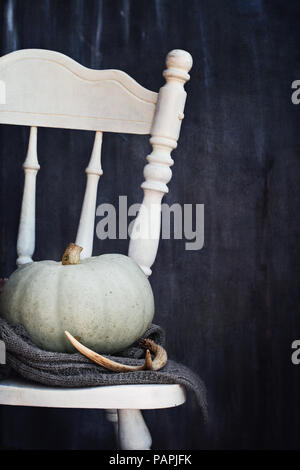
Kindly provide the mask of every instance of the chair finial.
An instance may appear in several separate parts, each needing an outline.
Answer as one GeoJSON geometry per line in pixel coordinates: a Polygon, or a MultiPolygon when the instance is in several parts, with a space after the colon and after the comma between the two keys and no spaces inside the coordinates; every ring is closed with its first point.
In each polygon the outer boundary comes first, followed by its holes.
{"type": "Polygon", "coordinates": [[[192,67],[193,63],[192,56],[186,51],[178,49],[174,49],[168,53],[166,59],[166,63],[167,69],[162,73],[168,82],[168,79],[176,79],[184,82],[188,81],[190,77],[188,73],[192,67]]]}

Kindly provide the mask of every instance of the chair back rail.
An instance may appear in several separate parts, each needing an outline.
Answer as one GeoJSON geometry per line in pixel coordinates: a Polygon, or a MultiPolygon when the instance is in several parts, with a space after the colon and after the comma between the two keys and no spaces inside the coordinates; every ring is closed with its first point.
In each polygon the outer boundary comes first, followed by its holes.
{"type": "Polygon", "coordinates": [[[35,247],[35,223],[36,177],[40,167],[37,155],[37,127],[31,127],[30,132],[28,148],[26,158],[23,166],[25,175],[23,195],[20,218],[17,245],[17,255],[18,253],[17,264],[19,265],[31,262],[35,247]]]}
{"type": "Polygon", "coordinates": [[[157,93],[147,90],[125,73],[118,70],[94,70],[84,67],[68,57],[60,53],[52,51],[35,49],[26,49],[13,52],[0,59],[0,81],[4,84],[5,92],[0,105],[0,123],[75,129],[140,134],[150,134],[157,99],[157,93]]]}

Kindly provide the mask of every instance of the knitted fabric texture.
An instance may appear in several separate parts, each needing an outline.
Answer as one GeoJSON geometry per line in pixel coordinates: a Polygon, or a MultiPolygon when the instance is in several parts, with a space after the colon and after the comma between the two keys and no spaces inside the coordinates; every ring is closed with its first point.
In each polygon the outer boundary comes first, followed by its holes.
{"type": "MultiPolygon", "coordinates": [[[[198,403],[202,411],[204,419],[207,420],[207,405],[205,384],[197,375],[185,366],[170,359],[164,368],[158,371],[140,371],[115,373],[95,364],[87,358],[79,353],[62,353],[46,351],[39,348],[32,342],[25,328],[20,325],[13,325],[0,318],[0,338],[4,341],[6,349],[6,365],[0,365],[0,381],[12,375],[17,375],[29,380],[50,386],[71,387],[79,387],[109,385],[138,384],[181,384],[194,392],[198,403]]],[[[140,365],[144,363],[145,351],[138,347],[139,340],[130,347],[114,356],[104,356],[121,363],[132,365],[140,365]]],[[[164,345],[165,339],[164,330],[159,326],[152,324],[142,338],[150,338],[158,344],[164,345]]]]}

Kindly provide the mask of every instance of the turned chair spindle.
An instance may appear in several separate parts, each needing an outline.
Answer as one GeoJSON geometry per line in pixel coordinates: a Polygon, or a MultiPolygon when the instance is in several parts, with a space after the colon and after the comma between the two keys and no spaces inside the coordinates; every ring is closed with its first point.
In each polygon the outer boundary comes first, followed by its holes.
{"type": "Polygon", "coordinates": [[[101,165],[102,131],[96,131],[93,149],[89,163],[86,169],[87,179],[86,187],[77,234],[76,239],[76,244],[83,247],[81,254],[81,258],[86,258],[92,255],[93,246],[94,230],[96,206],[97,192],[99,178],[103,173],[101,165]]]}
{"type": "Polygon", "coordinates": [[[18,252],[17,264],[19,265],[31,262],[35,247],[35,211],[36,203],[35,205],[36,193],[36,179],[37,173],[40,168],[37,155],[37,127],[31,127],[27,155],[23,166],[25,175],[23,195],[19,226],[17,245],[17,254],[18,252]]]}

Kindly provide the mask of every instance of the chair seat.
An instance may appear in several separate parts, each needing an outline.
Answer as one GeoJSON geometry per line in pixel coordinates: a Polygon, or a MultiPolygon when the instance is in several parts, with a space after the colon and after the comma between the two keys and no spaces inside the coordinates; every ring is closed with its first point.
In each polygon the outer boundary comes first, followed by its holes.
{"type": "Polygon", "coordinates": [[[52,387],[36,384],[19,379],[5,380],[0,382],[0,404],[5,405],[42,407],[65,408],[113,409],[153,409],[166,408],[178,406],[184,403],[186,399],[185,390],[183,386],[176,384],[147,384],[125,385],[103,386],[92,387],[70,388],[52,387]]]}

